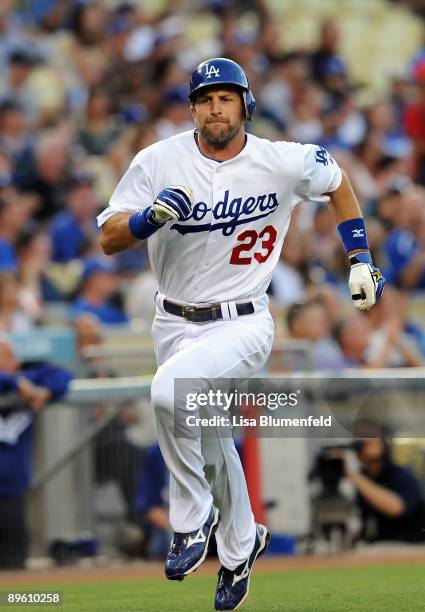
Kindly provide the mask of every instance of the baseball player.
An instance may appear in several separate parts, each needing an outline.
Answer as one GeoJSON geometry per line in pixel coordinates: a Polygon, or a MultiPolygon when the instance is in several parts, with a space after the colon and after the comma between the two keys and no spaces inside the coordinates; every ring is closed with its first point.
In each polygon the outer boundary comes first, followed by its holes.
{"type": "Polygon", "coordinates": [[[157,143],[138,153],[112,195],[108,208],[97,217],[101,232],[101,246],[107,255],[136,247],[147,239],[150,261],[159,285],[156,301],[156,314],[152,329],[158,369],[152,383],[151,394],[161,452],[170,472],[170,521],[174,534],[164,570],[168,579],[180,580],[198,568],[205,558],[212,533],[216,532],[220,568],[215,600],[216,610],[233,610],[239,607],[248,594],[251,571],[256,558],[266,550],[270,537],[267,528],[254,522],[241,463],[231,438],[177,438],[173,436],[173,414],[182,398],[174,397],[174,378],[193,378],[193,392],[204,388],[205,381],[221,378],[250,378],[260,371],[271,351],[274,327],[268,308],[267,288],[289,226],[292,209],[302,200],[328,202],[334,209],[342,242],[351,262],[349,284],[354,305],[360,309],[368,309],[381,297],[385,281],[379,270],[373,266],[361,213],[347,177],[323,147],[286,142],[273,142],[245,133],[245,124],[252,119],[256,103],[242,67],[227,58],[215,58],[201,63],[192,74],[189,94],[195,129],[157,143]]]}

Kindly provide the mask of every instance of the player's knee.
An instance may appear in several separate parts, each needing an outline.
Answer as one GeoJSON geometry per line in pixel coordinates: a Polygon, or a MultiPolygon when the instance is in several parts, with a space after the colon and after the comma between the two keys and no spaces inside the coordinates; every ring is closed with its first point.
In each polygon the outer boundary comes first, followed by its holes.
{"type": "Polygon", "coordinates": [[[167,375],[165,368],[160,367],[157,371],[153,379],[151,387],[151,399],[153,407],[156,413],[163,411],[168,412],[173,412],[174,406],[174,385],[173,378],[167,375]]]}

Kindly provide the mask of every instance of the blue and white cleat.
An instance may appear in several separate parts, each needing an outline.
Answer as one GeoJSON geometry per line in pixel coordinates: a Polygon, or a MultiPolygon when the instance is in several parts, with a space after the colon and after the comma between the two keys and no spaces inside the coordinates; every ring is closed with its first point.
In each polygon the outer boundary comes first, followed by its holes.
{"type": "Polygon", "coordinates": [[[169,552],[165,564],[165,573],[167,578],[171,580],[182,580],[189,574],[193,572],[200,566],[207,556],[210,539],[215,532],[219,522],[219,513],[217,509],[212,507],[209,517],[203,526],[197,530],[189,533],[180,533],[174,532],[173,538],[169,552]]]}
{"type": "Polygon", "coordinates": [[[250,577],[255,560],[265,552],[271,539],[271,536],[266,527],[260,524],[256,524],[257,532],[254,547],[248,560],[232,571],[222,566],[218,573],[218,581],[215,600],[215,610],[235,610],[239,608],[248,595],[249,589],[250,577]]]}

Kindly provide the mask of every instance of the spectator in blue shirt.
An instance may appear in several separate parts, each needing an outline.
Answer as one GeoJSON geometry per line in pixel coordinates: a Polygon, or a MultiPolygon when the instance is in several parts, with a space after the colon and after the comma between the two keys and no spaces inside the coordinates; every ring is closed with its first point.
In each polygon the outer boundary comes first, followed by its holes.
{"type": "Polygon", "coordinates": [[[347,70],[344,62],[338,53],[339,44],[341,36],[339,27],[336,21],[332,19],[328,19],[323,22],[321,29],[319,46],[311,56],[312,77],[332,96],[337,97],[347,89],[347,70]]]}
{"type": "Polygon", "coordinates": [[[51,224],[51,236],[53,248],[52,259],[58,263],[65,263],[81,257],[87,247],[97,235],[97,228],[95,219],[98,206],[93,189],[94,177],[87,173],[81,173],[73,176],[70,181],[67,199],[67,210],[59,213],[53,220],[51,224]]]}
{"type": "Polygon", "coordinates": [[[154,443],[146,449],[141,476],[137,488],[137,492],[135,500],[135,510],[142,515],[143,526],[147,533],[147,554],[149,558],[165,558],[169,545],[169,541],[168,498],[169,474],[166,467],[158,444],[154,443]]]}
{"type": "Polygon", "coordinates": [[[403,195],[396,213],[395,227],[390,233],[384,245],[384,252],[387,259],[387,265],[384,269],[387,280],[397,286],[404,289],[425,289],[425,217],[423,209],[424,195],[423,188],[415,187],[403,195]]]}
{"type": "Polygon", "coordinates": [[[0,338],[0,569],[24,569],[28,546],[28,537],[25,518],[26,508],[25,494],[30,484],[32,467],[33,416],[49,402],[57,399],[66,393],[72,375],[66,369],[46,364],[21,364],[7,338],[0,338]]]}
{"type": "Polygon", "coordinates": [[[385,253],[388,259],[388,268],[386,268],[386,277],[388,281],[403,288],[408,288],[425,289],[425,249],[418,241],[414,234],[406,229],[399,228],[391,232],[385,244],[385,253]]]}
{"type": "Polygon", "coordinates": [[[62,2],[58,0],[34,0],[29,3],[25,3],[24,16],[29,22],[33,22],[48,32],[52,32],[64,26],[71,12],[73,5],[79,3],[71,2],[62,2]]]}
{"type": "Polygon", "coordinates": [[[33,137],[28,133],[24,115],[21,107],[15,100],[5,100],[0,103],[0,150],[12,160],[15,164],[24,163],[32,156],[33,137]]]}
{"type": "Polygon", "coordinates": [[[82,287],[79,295],[72,305],[72,316],[74,318],[83,313],[91,313],[97,316],[100,321],[107,324],[123,324],[129,321],[122,311],[110,301],[117,289],[117,283],[118,279],[113,267],[100,259],[90,258],[86,260],[82,276],[82,287]]]}

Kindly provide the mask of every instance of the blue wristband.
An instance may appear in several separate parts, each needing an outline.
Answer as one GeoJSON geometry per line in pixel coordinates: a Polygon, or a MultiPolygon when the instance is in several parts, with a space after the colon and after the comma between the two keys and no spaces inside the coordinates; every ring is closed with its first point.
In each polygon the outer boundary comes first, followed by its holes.
{"type": "Polygon", "coordinates": [[[369,250],[369,247],[366,234],[366,227],[363,218],[354,218],[340,223],[337,227],[340,236],[346,253],[358,249],[365,250],[369,250]]]}
{"type": "Polygon", "coordinates": [[[130,231],[134,237],[140,240],[144,240],[148,238],[161,228],[165,223],[156,223],[152,218],[152,208],[148,207],[142,211],[134,214],[129,218],[129,227],[130,231]]]}
{"type": "Polygon", "coordinates": [[[354,265],[360,263],[364,263],[373,265],[372,259],[371,255],[369,251],[366,252],[356,253],[349,256],[349,258],[351,265],[354,265]]]}

